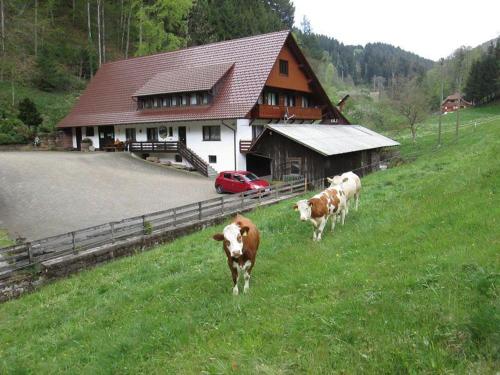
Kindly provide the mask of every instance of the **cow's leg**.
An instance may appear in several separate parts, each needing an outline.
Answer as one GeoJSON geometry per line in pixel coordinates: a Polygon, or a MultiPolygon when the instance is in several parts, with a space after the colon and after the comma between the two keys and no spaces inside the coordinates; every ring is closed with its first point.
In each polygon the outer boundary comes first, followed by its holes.
{"type": "Polygon", "coordinates": [[[321,239],[322,233],[327,222],[327,218],[323,217],[320,222],[318,228],[317,241],[320,241],[321,239]]]}
{"type": "Polygon", "coordinates": [[[349,210],[349,204],[350,200],[349,198],[348,200],[346,196],[346,207],[345,205],[346,209],[346,214],[348,214],[349,210]]]}
{"type": "Polygon", "coordinates": [[[314,221],[312,221],[313,229],[313,241],[316,241],[317,239],[317,223],[314,221]]]}
{"type": "Polygon", "coordinates": [[[237,286],[238,281],[239,271],[238,273],[237,263],[233,262],[230,266],[231,271],[232,275],[233,285],[233,295],[238,295],[239,293],[238,284],[237,286]]]}
{"type": "Polygon", "coordinates": [[[338,215],[334,215],[332,218],[331,229],[332,233],[334,231],[335,225],[338,218],[338,215]]]}
{"type": "Polygon", "coordinates": [[[356,197],[356,211],[358,211],[359,201],[360,197],[360,193],[358,192],[355,197],[356,197]]]}
{"type": "Polygon", "coordinates": [[[244,288],[244,293],[247,293],[249,289],[250,274],[252,266],[252,265],[251,261],[247,260],[244,265],[242,270],[244,274],[244,281],[245,279],[244,288]]]}
{"type": "Polygon", "coordinates": [[[341,218],[342,226],[344,226],[345,218],[346,214],[346,210],[344,208],[341,212],[341,218]]]}

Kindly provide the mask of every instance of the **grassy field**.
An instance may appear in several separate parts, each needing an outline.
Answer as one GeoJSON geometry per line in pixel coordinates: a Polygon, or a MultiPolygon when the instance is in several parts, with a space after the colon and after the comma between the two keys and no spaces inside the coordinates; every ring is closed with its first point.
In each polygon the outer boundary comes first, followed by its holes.
{"type": "Polygon", "coordinates": [[[452,133],[445,133],[444,146],[436,150],[434,136],[421,137],[417,145],[404,141],[401,154],[408,162],[396,168],[370,175],[363,179],[363,192],[359,211],[350,213],[344,227],[337,226],[335,233],[326,232],[321,243],[313,243],[311,225],[300,222],[291,201],[257,210],[249,215],[262,231],[262,242],[248,295],[232,296],[230,275],[222,249],[210,236],[222,227],[207,229],[134,257],[119,260],[54,283],[20,299],[0,305],[0,373],[176,373],[238,373],[245,374],[326,373],[495,373],[500,366],[499,239],[500,125],[500,120],[479,126],[475,131],[470,127],[462,129],[457,142],[452,133]]]}
{"type": "Polygon", "coordinates": [[[9,246],[13,244],[13,242],[9,237],[6,231],[1,229],[0,230],[0,248],[2,247],[9,246]]]}

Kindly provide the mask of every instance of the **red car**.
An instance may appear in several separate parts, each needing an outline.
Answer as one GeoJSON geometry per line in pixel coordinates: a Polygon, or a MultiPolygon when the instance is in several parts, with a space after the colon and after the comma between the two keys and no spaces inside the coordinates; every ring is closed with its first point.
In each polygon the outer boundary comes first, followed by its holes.
{"type": "Polygon", "coordinates": [[[270,185],[266,180],[260,179],[254,174],[250,172],[246,171],[223,171],[225,172],[220,172],[215,181],[215,188],[218,193],[222,193],[226,192],[233,193],[238,193],[246,191],[264,188],[268,188],[270,185]]]}

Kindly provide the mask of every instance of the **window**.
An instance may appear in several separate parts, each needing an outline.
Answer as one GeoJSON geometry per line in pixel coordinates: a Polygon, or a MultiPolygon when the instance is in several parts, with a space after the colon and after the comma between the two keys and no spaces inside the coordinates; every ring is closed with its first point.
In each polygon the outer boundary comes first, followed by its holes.
{"type": "Polygon", "coordinates": [[[184,106],[188,105],[188,96],[186,95],[182,95],[181,98],[181,105],[184,106]]]}
{"type": "Polygon", "coordinates": [[[210,155],[208,156],[209,162],[210,163],[212,164],[217,163],[217,159],[216,155],[210,155]]]}
{"type": "Polygon", "coordinates": [[[136,129],[134,128],[126,128],[126,141],[136,141],[136,129]]]}
{"type": "Polygon", "coordinates": [[[206,141],[219,141],[221,140],[220,131],[220,126],[203,126],[203,140],[206,141]]]}
{"type": "Polygon", "coordinates": [[[231,174],[227,173],[225,173],[224,176],[224,178],[229,179],[231,179],[231,174]]]}
{"type": "Polygon", "coordinates": [[[278,105],[278,94],[274,92],[267,92],[265,95],[265,101],[267,105],[278,105]]]}
{"type": "Polygon", "coordinates": [[[192,95],[191,93],[190,100],[190,105],[195,105],[199,104],[197,95],[193,93],[192,95]]]}
{"type": "Polygon", "coordinates": [[[169,97],[163,97],[162,102],[162,106],[165,107],[170,107],[171,103],[171,98],[169,97]]]}
{"type": "Polygon", "coordinates": [[[288,61],[279,59],[279,66],[280,74],[284,75],[288,75],[288,61]]]}
{"type": "Polygon", "coordinates": [[[94,135],[94,127],[86,127],[86,137],[93,137],[94,135]]]}
{"type": "Polygon", "coordinates": [[[294,107],[295,105],[296,98],[295,95],[291,94],[287,94],[285,97],[285,105],[289,107],[294,107]]]}
{"type": "Polygon", "coordinates": [[[173,127],[169,127],[168,130],[168,137],[173,137],[173,127]]]}
{"type": "Polygon", "coordinates": [[[287,162],[288,166],[290,169],[290,174],[300,174],[301,172],[301,166],[302,162],[301,158],[287,158],[287,162]]]}
{"type": "Polygon", "coordinates": [[[171,105],[173,106],[177,106],[178,104],[178,97],[174,96],[171,99],[171,105]]]}
{"type": "Polygon", "coordinates": [[[262,132],[264,130],[264,126],[260,125],[255,125],[253,126],[252,127],[252,138],[253,140],[257,138],[262,132]]]}
{"type": "Polygon", "coordinates": [[[233,178],[234,176],[234,180],[239,181],[237,182],[243,183],[245,182],[243,177],[239,175],[234,175],[233,178]]]}
{"type": "Polygon", "coordinates": [[[310,106],[309,99],[308,97],[304,96],[302,98],[302,107],[307,108],[310,106]]]}
{"type": "Polygon", "coordinates": [[[180,163],[182,163],[182,156],[178,154],[176,154],[175,157],[175,162],[180,163]]]}
{"type": "Polygon", "coordinates": [[[147,128],[147,141],[158,141],[158,128],[147,128]]]}
{"type": "Polygon", "coordinates": [[[209,95],[208,93],[204,93],[203,95],[202,102],[204,104],[209,104],[209,95]]]}
{"type": "Polygon", "coordinates": [[[155,108],[159,107],[159,100],[158,98],[154,98],[153,101],[153,105],[155,108]]]}

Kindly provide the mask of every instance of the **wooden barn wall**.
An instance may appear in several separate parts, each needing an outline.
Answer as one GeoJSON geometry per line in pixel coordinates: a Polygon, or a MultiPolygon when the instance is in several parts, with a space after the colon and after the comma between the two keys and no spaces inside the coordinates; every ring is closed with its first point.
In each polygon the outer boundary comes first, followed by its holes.
{"type": "Polygon", "coordinates": [[[261,138],[255,151],[260,154],[267,156],[271,159],[271,171],[273,179],[282,179],[285,174],[289,174],[289,170],[287,170],[287,158],[300,158],[302,163],[302,173],[309,179],[315,179],[324,178],[324,164],[325,158],[317,153],[291,140],[276,133],[270,134],[268,133],[261,138]]]}
{"type": "Polygon", "coordinates": [[[300,158],[302,163],[302,170],[303,174],[307,179],[312,180],[334,176],[354,169],[356,174],[363,176],[376,169],[372,164],[380,161],[380,149],[354,152],[326,157],[319,154],[312,150],[276,133],[271,134],[267,133],[260,140],[255,151],[270,158],[270,162],[272,178],[280,180],[285,174],[289,174],[287,158],[300,158]]]}

